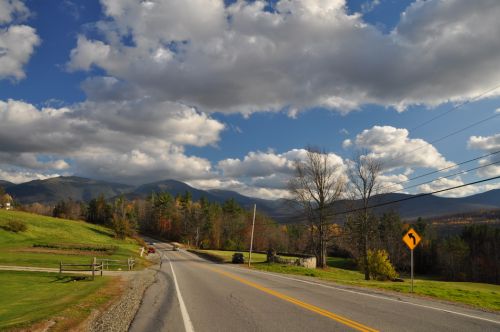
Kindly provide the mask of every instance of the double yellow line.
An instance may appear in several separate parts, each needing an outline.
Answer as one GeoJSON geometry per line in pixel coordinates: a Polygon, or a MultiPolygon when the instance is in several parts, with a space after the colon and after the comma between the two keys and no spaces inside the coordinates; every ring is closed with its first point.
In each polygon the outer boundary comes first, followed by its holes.
{"type": "Polygon", "coordinates": [[[292,303],[298,306],[316,313],[329,318],[350,327],[359,331],[368,332],[379,332],[374,329],[361,324],[318,307],[301,301],[276,291],[265,287],[240,277],[234,274],[204,265],[202,266],[212,271],[242,283],[288,302],[292,303]]]}

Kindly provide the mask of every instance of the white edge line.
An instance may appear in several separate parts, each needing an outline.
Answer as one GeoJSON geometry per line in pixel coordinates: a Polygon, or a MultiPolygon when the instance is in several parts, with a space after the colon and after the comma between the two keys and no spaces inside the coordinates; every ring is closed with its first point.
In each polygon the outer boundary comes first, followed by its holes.
{"type": "MultiPolygon", "coordinates": [[[[491,319],[481,317],[458,312],[446,309],[430,306],[409,302],[405,300],[399,300],[377,295],[360,292],[343,288],[310,281],[279,275],[272,273],[267,272],[248,269],[244,269],[236,267],[230,267],[231,269],[235,269],[239,270],[248,271],[259,274],[263,274],[275,277],[299,282],[318,286],[337,290],[345,292],[357,294],[384,300],[425,308],[449,313],[470,318],[481,320],[497,324],[500,324],[500,321],[496,321],[491,319]]],[[[202,259],[204,259],[191,253],[186,251],[183,251],[186,253],[202,259]]],[[[214,263],[209,261],[207,262],[214,263]]]]}
{"type": "Polygon", "coordinates": [[[178,299],[180,307],[185,329],[186,332],[194,332],[194,329],[188,313],[183,299],[179,288],[175,273],[173,267],[173,266],[168,256],[164,254],[164,258],[165,256],[169,262],[171,269],[178,299]]]}

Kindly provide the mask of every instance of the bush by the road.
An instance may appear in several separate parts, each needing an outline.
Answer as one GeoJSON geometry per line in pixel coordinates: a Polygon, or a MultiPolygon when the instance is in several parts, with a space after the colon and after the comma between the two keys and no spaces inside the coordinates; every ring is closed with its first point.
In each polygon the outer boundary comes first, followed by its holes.
{"type": "Polygon", "coordinates": [[[234,253],[232,257],[232,263],[237,264],[243,264],[244,262],[244,258],[243,253],[234,253]]]}
{"type": "Polygon", "coordinates": [[[388,280],[393,280],[397,278],[398,274],[395,270],[390,261],[388,257],[388,253],[384,250],[368,250],[368,270],[371,278],[377,280],[381,281],[388,280]]]}

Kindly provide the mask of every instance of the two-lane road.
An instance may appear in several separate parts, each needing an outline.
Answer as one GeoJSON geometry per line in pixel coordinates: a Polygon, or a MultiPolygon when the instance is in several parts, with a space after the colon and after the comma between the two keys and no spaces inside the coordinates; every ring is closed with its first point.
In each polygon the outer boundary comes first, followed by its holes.
{"type": "Polygon", "coordinates": [[[326,331],[500,331],[500,315],[473,310],[434,301],[407,297],[377,294],[372,292],[301,279],[290,276],[271,274],[227,265],[213,264],[185,251],[172,251],[168,244],[158,244],[157,247],[162,254],[162,264],[156,281],[147,291],[130,331],[326,331]]]}

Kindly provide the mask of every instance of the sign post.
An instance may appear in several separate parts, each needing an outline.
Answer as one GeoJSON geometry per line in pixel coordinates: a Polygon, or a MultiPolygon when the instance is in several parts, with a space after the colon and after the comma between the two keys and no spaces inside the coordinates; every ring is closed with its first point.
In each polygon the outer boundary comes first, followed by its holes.
{"type": "Polygon", "coordinates": [[[403,241],[409,248],[411,252],[411,291],[413,294],[413,281],[414,277],[413,266],[414,265],[413,261],[413,252],[414,248],[418,245],[421,240],[421,238],[416,231],[412,228],[410,228],[407,233],[403,236],[403,241]]]}

